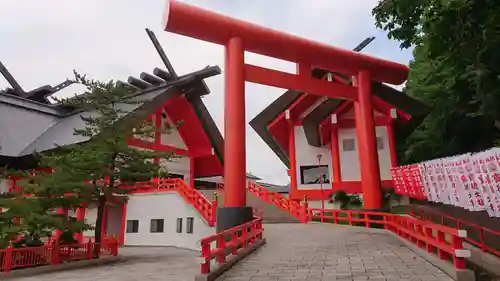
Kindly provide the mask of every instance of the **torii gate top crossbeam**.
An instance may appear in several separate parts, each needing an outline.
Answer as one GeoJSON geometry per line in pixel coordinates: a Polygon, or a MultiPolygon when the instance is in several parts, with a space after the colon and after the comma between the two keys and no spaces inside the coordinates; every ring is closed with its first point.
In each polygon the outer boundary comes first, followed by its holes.
{"type": "Polygon", "coordinates": [[[331,46],[274,30],[236,19],[173,0],[167,0],[164,15],[163,28],[167,31],[209,42],[224,45],[232,38],[237,37],[243,40],[244,50],[292,62],[304,64],[325,69],[331,71],[337,71],[347,75],[356,75],[363,70],[369,71],[373,80],[396,85],[402,84],[407,78],[409,68],[405,65],[373,57],[348,50],[331,46]]]}

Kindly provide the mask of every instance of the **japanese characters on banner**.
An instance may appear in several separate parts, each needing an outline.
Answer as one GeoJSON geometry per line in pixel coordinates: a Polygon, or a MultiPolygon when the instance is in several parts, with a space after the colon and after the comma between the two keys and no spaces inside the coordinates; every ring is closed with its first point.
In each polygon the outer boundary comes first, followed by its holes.
{"type": "Polygon", "coordinates": [[[500,217],[500,148],[494,148],[474,154],[467,154],[439,159],[430,160],[422,163],[392,168],[391,173],[394,183],[396,193],[418,199],[425,199],[429,201],[452,205],[464,208],[471,211],[487,211],[490,217],[500,217]]]}

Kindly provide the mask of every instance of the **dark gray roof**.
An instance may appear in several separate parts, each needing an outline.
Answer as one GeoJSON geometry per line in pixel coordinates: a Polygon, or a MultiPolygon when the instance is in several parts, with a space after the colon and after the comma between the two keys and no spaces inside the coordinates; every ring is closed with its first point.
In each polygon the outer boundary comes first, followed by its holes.
{"type": "MultiPolygon", "coordinates": [[[[5,91],[0,91],[0,156],[18,157],[48,150],[61,146],[78,143],[87,139],[73,134],[75,128],[83,128],[85,124],[80,116],[91,116],[97,114],[93,112],[78,112],[71,108],[39,102],[35,100],[15,95],[5,91]]],[[[199,91],[205,86],[202,79],[221,73],[219,67],[211,67],[180,77],[176,81],[166,80],[160,85],[145,85],[142,89],[132,84],[138,91],[135,95],[131,96],[130,101],[136,100],[138,103],[127,103],[119,104],[116,106],[126,112],[123,117],[137,122],[141,121],[152,111],[174,94],[206,94],[209,90],[199,91]]]]}
{"type": "MultiPolygon", "coordinates": [[[[73,134],[74,129],[83,129],[85,125],[80,116],[95,116],[96,112],[73,112],[72,114],[64,115],[56,109],[54,113],[58,114],[50,114],[46,112],[17,107],[0,101],[0,140],[1,146],[0,155],[17,157],[27,155],[52,149],[58,146],[62,146],[87,141],[84,137],[73,134]]],[[[130,99],[136,99],[140,98],[141,103],[133,104],[118,104],[117,107],[125,111],[127,115],[150,102],[159,100],[162,95],[166,95],[167,91],[170,86],[165,86],[155,90],[144,93],[130,99]]],[[[28,105],[31,101],[25,99],[24,103],[28,105]]],[[[31,104],[35,106],[45,106],[38,104],[31,104]]],[[[12,96],[14,99],[19,97],[12,96]]],[[[46,106],[48,109],[52,106],[46,106]]],[[[4,96],[0,92],[0,96],[4,96]]]]}
{"type": "Polygon", "coordinates": [[[266,188],[268,191],[280,193],[287,193],[291,190],[290,189],[289,185],[278,185],[262,182],[259,181],[258,184],[266,188]]]}

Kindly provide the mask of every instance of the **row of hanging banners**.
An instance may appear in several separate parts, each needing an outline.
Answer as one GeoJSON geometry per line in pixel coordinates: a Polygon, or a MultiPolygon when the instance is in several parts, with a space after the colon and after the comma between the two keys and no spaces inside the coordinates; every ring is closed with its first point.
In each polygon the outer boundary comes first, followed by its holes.
{"type": "Polygon", "coordinates": [[[472,211],[487,211],[490,217],[500,217],[500,148],[494,148],[478,153],[462,155],[432,160],[416,164],[391,168],[391,172],[394,183],[395,193],[417,199],[424,200],[457,206],[472,211]]]}

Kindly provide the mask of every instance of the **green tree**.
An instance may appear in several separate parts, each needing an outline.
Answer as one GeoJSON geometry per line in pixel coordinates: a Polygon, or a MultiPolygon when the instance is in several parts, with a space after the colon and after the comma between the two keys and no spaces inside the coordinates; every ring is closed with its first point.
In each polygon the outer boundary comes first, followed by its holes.
{"type": "MultiPolygon", "coordinates": [[[[101,228],[105,208],[109,202],[122,202],[127,199],[126,195],[128,191],[124,186],[130,186],[142,181],[146,181],[157,176],[165,176],[166,171],[151,159],[158,158],[168,161],[176,157],[173,153],[169,153],[140,150],[129,146],[126,141],[130,136],[141,137],[153,136],[158,129],[163,133],[169,133],[167,129],[156,128],[152,122],[138,121],[127,119],[126,115],[131,111],[126,109],[146,101],[131,97],[135,94],[133,90],[112,81],[102,82],[89,79],[75,72],[75,82],[83,85],[87,88],[84,94],[67,99],[59,100],[60,103],[73,107],[82,112],[80,117],[85,122],[85,128],[75,128],[74,134],[87,139],[87,141],[65,147],[60,147],[53,151],[42,156],[45,167],[53,168],[53,173],[42,173],[30,178],[31,183],[25,189],[51,208],[56,207],[63,207],[74,210],[83,204],[90,206],[97,205],[98,210],[95,228],[95,240],[97,246],[102,241],[101,228]]],[[[60,230],[78,231],[87,226],[73,220],[59,217],[59,222],[55,225],[60,230]]],[[[94,256],[99,256],[100,247],[96,246],[94,256]]]]}
{"type": "Polygon", "coordinates": [[[406,93],[431,105],[432,109],[428,116],[418,128],[398,148],[403,163],[412,162],[484,149],[493,146],[500,137],[499,131],[500,125],[500,63],[500,53],[497,49],[500,45],[500,6],[496,0],[381,0],[373,10],[377,26],[388,32],[388,38],[401,41],[401,48],[413,48],[414,59],[410,64],[410,70],[406,93]]]}

